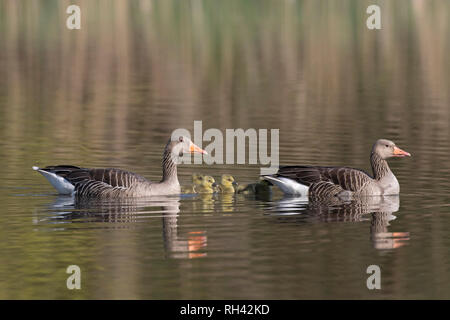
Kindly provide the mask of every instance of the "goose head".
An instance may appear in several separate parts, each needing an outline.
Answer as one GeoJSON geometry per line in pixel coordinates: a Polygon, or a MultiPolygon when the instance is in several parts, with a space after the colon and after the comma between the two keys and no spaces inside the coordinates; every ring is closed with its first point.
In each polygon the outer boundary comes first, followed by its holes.
{"type": "Polygon", "coordinates": [[[180,159],[184,154],[191,154],[196,153],[203,154],[207,154],[207,152],[196,145],[188,138],[184,136],[180,136],[176,138],[172,137],[169,141],[166,147],[166,151],[170,152],[173,160],[178,164],[180,159]]]}
{"type": "Polygon", "coordinates": [[[392,157],[400,157],[411,156],[411,154],[401,149],[395,145],[395,143],[389,140],[385,139],[380,139],[378,140],[377,140],[372,149],[372,153],[374,153],[381,157],[381,159],[385,160],[392,157]]]}

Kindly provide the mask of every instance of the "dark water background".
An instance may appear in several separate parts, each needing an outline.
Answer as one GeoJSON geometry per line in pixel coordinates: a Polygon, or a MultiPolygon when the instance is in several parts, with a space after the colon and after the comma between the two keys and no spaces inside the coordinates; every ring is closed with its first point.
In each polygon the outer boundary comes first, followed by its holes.
{"type": "MultiPolygon", "coordinates": [[[[82,9],[82,30],[70,31],[65,26],[69,1],[0,1],[0,299],[75,298],[99,299],[114,298],[166,299],[253,298],[289,299],[312,298],[450,298],[450,133],[449,129],[450,113],[450,1],[177,1],[77,1],[82,9]],[[224,195],[162,198],[136,201],[74,204],[71,198],[58,196],[45,179],[30,169],[32,165],[71,164],[87,167],[116,167],[132,170],[154,180],[159,180],[162,148],[175,128],[193,129],[193,120],[203,120],[203,128],[280,128],[280,164],[347,165],[369,170],[369,151],[376,138],[389,138],[414,156],[390,161],[401,186],[401,196],[346,204],[308,203],[301,199],[286,199],[277,191],[271,196],[224,195]],[[366,7],[375,2],[382,8],[382,30],[373,31],[366,29],[366,7]],[[66,289],[66,267],[75,263],[82,269],[82,290],[66,289]],[[368,265],[380,265],[382,290],[367,290],[368,265]]],[[[192,165],[179,167],[180,182],[187,185],[193,172],[213,175],[232,174],[240,184],[258,181],[259,165],[192,165]]]]}

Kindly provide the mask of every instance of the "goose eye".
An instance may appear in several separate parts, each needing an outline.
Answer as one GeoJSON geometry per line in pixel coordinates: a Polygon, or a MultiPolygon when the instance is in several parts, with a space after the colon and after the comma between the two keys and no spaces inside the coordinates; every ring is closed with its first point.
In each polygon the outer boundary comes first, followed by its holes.
{"type": "Polygon", "coordinates": [[[179,138],[179,142],[183,142],[183,137],[181,135],[179,138]]]}
{"type": "Polygon", "coordinates": [[[384,145],[387,147],[389,147],[389,145],[384,145]]]}

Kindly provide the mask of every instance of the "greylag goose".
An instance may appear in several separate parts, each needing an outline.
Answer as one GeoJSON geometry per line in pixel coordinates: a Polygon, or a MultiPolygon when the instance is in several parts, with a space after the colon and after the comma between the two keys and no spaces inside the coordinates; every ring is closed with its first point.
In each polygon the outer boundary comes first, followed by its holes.
{"type": "Polygon", "coordinates": [[[274,175],[263,176],[263,178],[276,185],[286,194],[325,198],[334,196],[345,197],[357,195],[367,196],[382,195],[394,195],[399,194],[400,187],[396,178],[390,169],[386,160],[392,157],[399,157],[412,156],[407,152],[402,150],[396,146],[394,142],[384,139],[380,139],[373,145],[370,158],[373,173],[373,177],[361,170],[347,167],[300,166],[286,166],[279,168],[278,172],[274,175]]]}
{"type": "Polygon", "coordinates": [[[177,163],[180,157],[185,153],[197,153],[206,154],[206,152],[194,144],[186,137],[180,137],[175,140],[169,140],[164,150],[162,163],[163,171],[163,176],[161,181],[156,183],[152,182],[141,176],[135,173],[115,168],[84,168],[68,165],[49,166],[45,168],[32,167],[40,173],[57,189],[60,194],[72,194],[82,198],[113,198],[136,197],[143,197],[159,195],[167,195],[180,194],[181,190],[177,175],[177,163]]]}

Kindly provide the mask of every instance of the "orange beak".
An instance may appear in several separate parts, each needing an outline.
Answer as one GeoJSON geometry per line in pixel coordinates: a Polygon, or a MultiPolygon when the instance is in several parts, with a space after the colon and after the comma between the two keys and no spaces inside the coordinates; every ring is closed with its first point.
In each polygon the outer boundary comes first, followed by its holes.
{"type": "Polygon", "coordinates": [[[191,153],[195,153],[206,154],[208,153],[204,150],[198,147],[198,146],[193,143],[191,143],[189,148],[189,152],[191,153]]]}
{"type": "Polygon", "coordinates": [[[411,154],[397,147],[394,147],[394,156],[399,157],[411,156],[411,154]]]}

